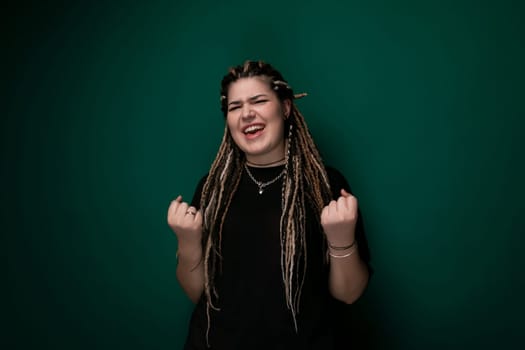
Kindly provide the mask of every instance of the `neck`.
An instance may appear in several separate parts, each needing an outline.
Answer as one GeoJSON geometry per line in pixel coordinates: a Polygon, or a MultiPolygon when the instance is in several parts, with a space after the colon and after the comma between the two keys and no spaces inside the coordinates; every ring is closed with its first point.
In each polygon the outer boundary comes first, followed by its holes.
{"type": "Polygon", "coordinates": [[[274,161],[262,163],[254,162],[247,160],[246,161],[247,164],[253,167],[267,167],[284,164],[285,158],[285,157],[282,158],[274,161]]]}

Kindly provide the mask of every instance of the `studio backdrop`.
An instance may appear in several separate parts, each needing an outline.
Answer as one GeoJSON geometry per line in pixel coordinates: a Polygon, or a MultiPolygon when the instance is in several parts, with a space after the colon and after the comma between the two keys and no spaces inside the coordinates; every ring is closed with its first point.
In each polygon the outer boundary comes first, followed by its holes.
{"type": "Polygon", "coordinates": [[[524,75],[523,4],[518,1],[270,1],[260,2],[231,1],[67,2],[17,2],[4,10],[6,41],[4,106],[1,113],[2,249],[8,269],[3,278],[5,336],[1,336],[2,349],[182,349],[192,306],[175,279],[177,240],[165,222],[169,202],[179,194],[190,201],[198,180],[207,172],[222,138],[224,123],[219,104],[220,80],[229,67],[250,59],[263,59],[281,70],[295,91],[309,94],[297,102],[327,163],[340,169],[350,182],[363,213],[375,271],[365,295],[354,306],[346,325],[352,349],[512,349],[523,343],[523,206],[525,174],[523,160],[524,75]]]}

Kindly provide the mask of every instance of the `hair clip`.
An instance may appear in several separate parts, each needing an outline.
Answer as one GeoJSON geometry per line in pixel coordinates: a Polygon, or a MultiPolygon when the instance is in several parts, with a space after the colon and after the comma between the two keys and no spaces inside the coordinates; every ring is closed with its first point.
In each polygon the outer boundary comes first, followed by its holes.
{"type": "Polygon", "coordinates": [[[273,88],[275,89],[278,88],[278,85],[282,85],[289,89],[290,89],[290,86],[285,82],[280,80],[277,80],[273,81],[273,84],[277,85],[273,88]]]}
{"type": "Polygon", "coordinates": [[[304,97],[308,95],[307,93],[299,93],[294,95],[294,99],[299,99],[304,97]]]}

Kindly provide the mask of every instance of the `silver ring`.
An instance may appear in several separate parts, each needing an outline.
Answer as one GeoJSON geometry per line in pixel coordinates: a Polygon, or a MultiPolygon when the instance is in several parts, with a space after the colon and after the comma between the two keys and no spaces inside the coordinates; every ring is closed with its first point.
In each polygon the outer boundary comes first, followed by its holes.
{"type": "Polygon", "coordinates": [[[196,215],[196,212],[192,211],[193,210],[188,210],[187,209],[186,214],[195,215],[196,215]]]}

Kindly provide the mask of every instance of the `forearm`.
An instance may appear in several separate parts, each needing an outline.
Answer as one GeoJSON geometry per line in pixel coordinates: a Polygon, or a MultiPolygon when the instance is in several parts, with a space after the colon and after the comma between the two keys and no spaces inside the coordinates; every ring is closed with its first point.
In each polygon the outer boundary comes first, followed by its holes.
{"type": "MultiPolygon", "coordinates": [[[[368,283],[369,273],[367,265],[361,260],[357,247],[350,256],[337,258],[330,256],[329,288],[333,297],[348,304],[355,302],[361,295],[364,291],[368,283]]],[[[335,252],[329,249],[329,252],[334,255],[343,256],[351,252],[335,252]]]]}
{"type": "Polygon", "coordinates": [[[197,303],[204,289],[204,265],[202,255],[202,249],[199,243],[198,245],[179,245],[178,256],[178,263],[176,271],[176,275],[179,282],[185,292],[194,303],[197,303]]]}

